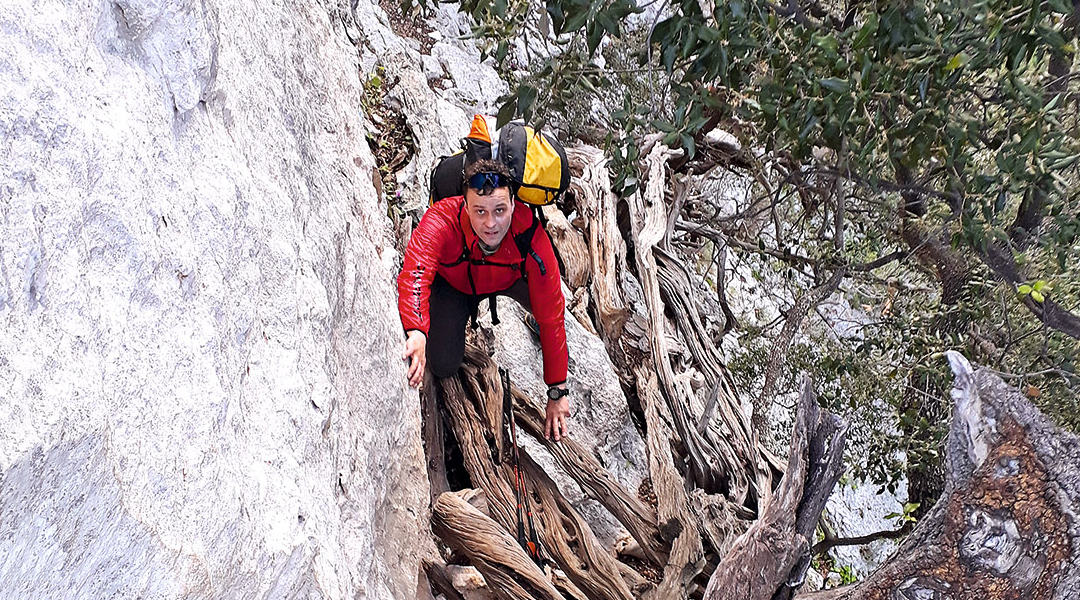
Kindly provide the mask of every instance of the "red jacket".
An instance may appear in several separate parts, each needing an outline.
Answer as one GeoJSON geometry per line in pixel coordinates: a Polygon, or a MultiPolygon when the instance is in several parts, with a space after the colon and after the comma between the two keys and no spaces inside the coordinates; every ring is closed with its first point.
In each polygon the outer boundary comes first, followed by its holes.
{"type": "MultiPolygon", "coordinates": [[[[456,289],[467,294],[485,295],[506,290],[521,277],[522,257],[513,237],[528,230],[535,218],[529,206],[517,200],[509,232],[494,255],[484,256],[478,245],[478,239],[471,225],[461,196],[440,200],[428,208],[410,239],[405,253],[403,269],[398,278],[399,311],[405,331],[418,330],[428,335],[430,287],[437,273],[456,289]],[[469,250],[469,260],[461,261],[465,247],[469,250]]],[[[564,317],[565,303],[561,288],[560,272],[550,240],[543,227],[537,226],[532,237],[531,247],[546,269],[542,274],[539,263],[531,256],[525,257],[525,272],[533,314],[539,324],[541,348],[544,362],[544,380],[549,385],[557,385],[566,381],[568,362],[564,317]]]]}

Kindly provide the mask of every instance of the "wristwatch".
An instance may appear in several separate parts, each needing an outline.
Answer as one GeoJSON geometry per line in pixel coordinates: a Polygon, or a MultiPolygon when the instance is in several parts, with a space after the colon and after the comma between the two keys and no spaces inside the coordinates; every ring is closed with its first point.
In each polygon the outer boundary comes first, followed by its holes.
{"type": "Polygon", "coordinates": [[[550,401],[556,401],[568,395],[569,393],[569,388],[550,387],[547,391],[547,396],[550,401]]]}

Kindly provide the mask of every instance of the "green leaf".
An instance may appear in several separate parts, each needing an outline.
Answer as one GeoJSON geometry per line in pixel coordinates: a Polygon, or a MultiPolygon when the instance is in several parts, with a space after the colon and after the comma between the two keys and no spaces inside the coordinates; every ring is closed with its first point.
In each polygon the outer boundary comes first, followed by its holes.
{"type": "Polygon", "coordinates": [[[1051,171],[1055,171],[1067,168],[1080,159],[1080,154],[1074,154],[1076,155],[1067,156],[1057,160],[1047,165],[1047,169],[1051,171]]]}
{"type": "Polygon", "coordinates": [[[746,13],[745,6],[743,2],[736,0],[732,0],[734,1],[729,2],[728,7],[731,11],[732,15],[735,19],[742,20],[746,18],[746,13]]]}
{"type": "Polygon", "coordinates": [[[839,48],[839,44],[835,37],[828,35],[814,34],[812,38],[812,44],[823,50],[827,54],[835,54],[839,48]]]}
{"type": "Polygon", "coordinates": [[[605,30],[594,22],[588,25],[586,29],[586,38],[588,50],[590,55],[594,54],[596,50],[603,38],[605,30]]]}
{"type": "Polygon", "coordinates": [[[952,73],[955,70],[964,66],[970,61],[970,57],[965,52],[960,52],[951,58],[946,65],[944,70],[946,74],[952,73]]]}
{"type": "Polygon", "coordinates": [[[670,75],[672,72],[678,49],[675,45],[669,45],[662,50],[661,61],[664,66],[666,71],[670,75]]]}
{"type": "Polygon", "coordinates": [[[1025,132],[1017,151],[1022,154],[1030,153],[1036,150],[1040,137],[1040,130],[1033,128],[1025,132]]]}
{"type": "Polygon", "coordinates": [[[620,28],[618,22],[610,16],[607,12],[601,11],[596,14],[596,20],[608,34],[617,37],[620,35],[620,28]]]}
{"type": "Polygon", "coordinates": [[[876,33],[879,23],[878,15],[872,11],[867,17],[867,19],[856,35],[853,41],[853,48],[857,50],[862,50],[869,46],[875,33],[876,33]]]}
{"type": "Polygon", "coordinates": [[[587,11],[580,11],[572,14],[565,24],[565,28],[560,33],[570,33],[579,30],[586,24],[589,14],[587,11]]]}
{"type": "Polygon", "coordinates": [[[1044,301],[1044,296],[1040,292],[1032,290],[1030,294],[1031,298],[1035,301],[1041,303],[1044,301]]]}
{"type": "Polygon", "coordinates": [[[663,46],[667,41],[676,22],[674,17],[659,22],[653,29],[649,37],[649,44],[660,44],[663,46]]]}
{"type": "Polygon", "coordinates": [[[1019,286],[1017,291],[1019,295],[1024,296],[1030,294],[1033,290],[1032,286],[1027,284],[1023,284],[1019,286]]]}
{"type": "Polygon", "coordinates": [[[687,152],[687,158],[691,159],[695,156],[696,152],[696,146],[694,136],[684,133],[680,136],[683,148],[685,148],[687,152]]]}
{"type": "Polygon", "coordinates": [[[1072,7],[1067,0],[1050,0],[1049,5],[1052,10],[1060,14],[1068,14],[1072,12],[1072,7]]]}
{"type": "Polygon", "coordinates": [[[813,129],[818,123],[819,119],[817,115],[810,115],[810,116],[803,128],[798,135],[799,140],[804,141],[813,129]]]}
{"type": "Polygon", "coordinates": [[[670,123],[665,120],[660,119],[656,119],[651,122],[651,126],[663,132],[668,133],[674,131],[675,129],[674,125],[670,123]]]}
{"type": "Polygon", "coordinates": [[[834,77],[830,77],[819,80],[820,85],[830,91],[839,94],[846,94],[850,89],[848,81],[846,80],[834,77]]]}
{"type": "Polygon", "coordinates": [[[1061,48],[1067,43],[1061,33],[1048,27],[1041,26],[1037,28],[1039,35],[1047,45],[1055,49],[1061,48]]]}
{"type": "Polygon", "coordinates": [[[561,3],[557,1],[549,1],[546,6],[547,14],[550,16],[555,33],[562,33],[565,22],[565,14],[561,3]]]}
{"type": "Polygon", "coordinates": [[[538,94],[538,90],[532,86],[524,85],[519,88],[517,101],[518,111],[527,119],[531,114],[531,110],[538,94]]]}
{"type": "Polygon", "coordinates": [[[501,128],[512,120],[516,116],[517,108],[517,97],[513,97],[499,108],[497,115],[497,127],[501,128]]]}

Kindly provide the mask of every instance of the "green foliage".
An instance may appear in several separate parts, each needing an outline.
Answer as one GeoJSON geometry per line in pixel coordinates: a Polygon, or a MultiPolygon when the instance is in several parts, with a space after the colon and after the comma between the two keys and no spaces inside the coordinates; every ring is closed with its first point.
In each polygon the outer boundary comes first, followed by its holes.
{"type": "Polygon", "coordinates": [[[920,507],[919,503],[908,502],[904,504],[900,513],[891,513],[885,516],[886,519],[898,519],[898,525],[917,522],[914,514],[920,507]]]}
{"type": "Polygon", "coordinates": [[[829,577],[830,573],[836,573],[839,577],[840,581],[840,585],[849,585],[857,582],[858,578],[851,566],[838,564],[832,557],[826,554],[820,554],[814,556],[811,561],[811,567],[825,578],[829,577]]]}
{"type": "Polygon", "coordinates": [[[833,572],[837,573],[840,577],[841,585],[849,585],[857,582],[858,578],[855,574],[851,566],[847,565],[841,565],[834,568],[833,572]]]}
{"type": "MultiPolygon", "coordinates": [[[[605,128],[616,193],[629,194],[638,190],[639,145],[646,135],[659,133],[664,144],[685,149],[688,160],[711,161],[703,134],[722,123],[747,149],[738,168],[751,180],[750,201],[729,218],[707,199],[688,201],[684,209],[745,244],[740,258],[756,273],[765,296],[777,291],[781,306],[818,284],[839,264],[849,267],[840,293],[868,316],[856,334],[837,335],[829,318],[815,318],[788,355],[780,391],[794,390],[794,374],[805,368],[820,382],[822,403],[850,415],[867,446],[852,450],[857,476],[893,485],[902,472],[929,471],[939,464],[948,413],[949,372],[939,353],[952,348],[1000,371],[1062,425],[1080,430],[1080,382],[1073,357],[1080,355],[1080,342],[1041,323],[1036,312],[1050,300],[1073,312],[1080,306],[1080,82],[1076,48],[1080,11],[1067,1],[978,0],[855,1],[836,14],[806,2],[672,0],[659,14],[629,18],[639,10],[631,0],[547,0],[544,14],[521,8],[511,0],[470,0],[462,5],[477,19],[477,34],[489,35],[496,59],[506,61],[509,40],[539,33],[555,52],[533,60],[504,101],[500,121],[520,115],[536,123],[551,118],[588,121],[594,98],[611,110],[598,120],[605,128]],[[1007,282],[987,267],[992,252],[1020,275],[1007,282]],[[833,219],[841,209],[842,196],[843,245],[834,242],[833,219]],[[880,267],[855,269],[900,250],[905,255],[880,267]]],[[[740,348],[729,364],[747,390],[757,390],[773,343],[776,327],[741,331],[740,348]]]]}

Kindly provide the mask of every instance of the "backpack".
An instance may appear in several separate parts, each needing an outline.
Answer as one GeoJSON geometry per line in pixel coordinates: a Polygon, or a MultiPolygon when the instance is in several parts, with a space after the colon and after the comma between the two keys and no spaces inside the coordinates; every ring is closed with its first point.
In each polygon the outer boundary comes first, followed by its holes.
{"type": "MultiPolygon", "coordinates": [[[[558,140],[543,132],[537,132],[517,120],[496,131],[493,117],[476,114],[469,133],[462,141],[462,149],[452,155],[440,157],[431,171],[429,192],[431,205],[444,198],[464,195],[463,174],[467,166],[478,160],[495,158],[507,166],[511,176],[513,191],[517,198],[533,207],[533,222],[527,230],[513,237],[522,258],[519,268],[521,275],[525,278],[525,259],[530,256],[537,262],[541,274],[546,274],[546,266],[531,246],[532,237],[540,224],[539,207],[555,202],[569,188],[570,172],[564,148],[558,140]]],[[[494,295],[489,299],[493,325],[499,323],[494,295]]],[[[466,247],[456,264],[471,259],[466,247]]],[[[476,313],[474,308],[471,319],[475,328],[476,313]]]]}
{"type": "Polygon", "coordinates": [[[544,132],[538,132],[518,121],[511,122],[496,131],[494,118],[478,114],[474,116],[469,134],[462,141],[462,149],[452,155],[441,157],[432,169],[430,179],[430,202],[464,194],[462,178],[465,168],[476,160],[493,158],[504,163],[508,168],[517,198],[535,207],[553,203],[569,188],[570,172],[564,148],[558,140],[544,132]]]}

